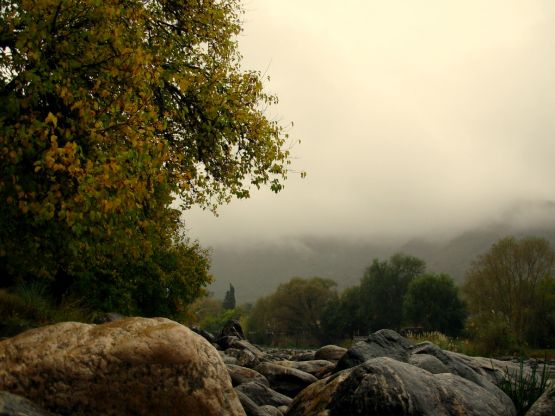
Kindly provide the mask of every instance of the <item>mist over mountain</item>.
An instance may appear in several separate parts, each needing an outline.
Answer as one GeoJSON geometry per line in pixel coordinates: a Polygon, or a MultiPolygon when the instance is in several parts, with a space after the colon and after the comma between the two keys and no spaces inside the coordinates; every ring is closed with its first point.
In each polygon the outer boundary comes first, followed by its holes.
{"type": "Polygon", "coordinates": [[[397,252],[413,255],[427,261],[428,271],[449,273],[458,283],[463,281],[465,272],[471,263],[499,239],[511,235],[518,237],[532,236],[545,237],[555,246],[555,204],[550,201],[532,202],[527,201],[516,204],[499,217],[498,221],[449,235],[400,239],[395,240],[348,237],[299,236],[275,241],[264,240],[246,243],[220,243],[212,246],[212,272],[216,279],[209,289],[218,298],[223,298],[230,282],[234,285],[238,303],[255,302],[259,297],[272,293],[278,285],[295,276],[306,277],[317,276],[334,279],[340,290],[358,283],[365,270],[375,258],[384,259],[397,252]]]}

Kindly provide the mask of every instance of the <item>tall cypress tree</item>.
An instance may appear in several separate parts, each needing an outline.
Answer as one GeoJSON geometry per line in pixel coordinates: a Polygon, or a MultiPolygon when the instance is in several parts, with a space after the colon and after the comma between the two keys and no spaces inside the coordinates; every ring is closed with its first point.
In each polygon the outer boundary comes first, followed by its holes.
{"type": "Polygon", "coordinates": [[[232,284],[230,282],[230,286],[229,289],[226,293],[223,303],[223,307],[225,310],[234,309],[236,305],[235,294],[235,290],[232,284]]]}

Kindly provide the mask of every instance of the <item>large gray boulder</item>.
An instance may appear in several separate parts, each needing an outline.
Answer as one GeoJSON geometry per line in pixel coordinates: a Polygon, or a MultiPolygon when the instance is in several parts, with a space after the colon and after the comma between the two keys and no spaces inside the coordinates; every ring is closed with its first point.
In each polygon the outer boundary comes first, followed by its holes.
{"type": "Polygon", "coordinates": [[[389,357],[404,362],[408,362],[411,351],[413,346],[411,342],[394,331],[387,329],[382,329],[368,336],[367,340],[358,342],[348,349],[338,362],[335,371],[339,371],[356,366],[372,358],[383,357],[389,357]]]}
{"type": "Polygon", "coordinates": [[[459,376],[450,373],[434,374],[411,365],[388,357],[382,357],[369,360],[355,367],[338,372],[327,378],[312,384],[296,396],[287,413],[288,416],[330,416],[371,414],[377,416],[405,415],[410,416],[512,416],[517,413],[510,399],[500,389],[495,393],[459,376]]]}
{"type": "Polygon", "coordinates": [[[457,375],[475,383],[483,387],[494,391],[496,388],[493,382],[494,380],[487,377],[479,373],[468,364],[472,361],[470,360],[464,360],[460,354],[458,355],[449,354],[449,351],[444,351],[436,345],[429,342],[425,342],[414,347],[412,351],[412,355],[415,356],[423,354],[428,356],[435,357],[447,370],[447,372],[457,375]]]}
{"type": "Polygon", "coordinates": [[[244,411],[233,388],[226,368],[216,349],[207,341],[184,326],[164,318],[128,318],[101,325],[93,325],[70,322],[34,329],[0,342],[0,389],[22,395],[51,411],[62,414],[97,415],[151,415],[155,414],[176,415],[188,414],[209,415],[245,415],[244,411]]]}

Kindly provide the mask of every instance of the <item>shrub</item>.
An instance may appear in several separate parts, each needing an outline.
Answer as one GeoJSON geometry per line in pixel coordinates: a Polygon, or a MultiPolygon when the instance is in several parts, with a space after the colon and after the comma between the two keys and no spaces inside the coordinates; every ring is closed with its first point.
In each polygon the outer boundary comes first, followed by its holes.
{"type": "Polygon", "coordinates": [[[3,331],[6,336],[12,335],[19,330],[65,321],[77,321],[86,322],[92,320],[88,310],[84,309],[80,301],[70,298],[66,298],[57,304],[52,299],[45,286],[37,283],[21,284],[9,290],[5,289],[0,289],[0,325],[4,328],[3,331]]]}
{"type": "Polygon", "coordinates": [[[511,371],[507,368],[499,386],[512,400],[516,408],[518,416],[525,415],[534,402],[538,399],[545,390],[549,379],[548,367],[545,360],[542,369],[538,374],[538,369],[537,365],[531,367],[530,371],[524,367],[524,359],[521,358],[518,370],[511,371]]]}
{"type": "Polygon", "coordinates": [[[495,315],[487,319],[470,318],[466,329],[470,336],[474,341],[479,353],[483,355],[489,355],[513,353],[519,351],[515,337],[510,325],[505,318],[499,315],[495,315]]]}

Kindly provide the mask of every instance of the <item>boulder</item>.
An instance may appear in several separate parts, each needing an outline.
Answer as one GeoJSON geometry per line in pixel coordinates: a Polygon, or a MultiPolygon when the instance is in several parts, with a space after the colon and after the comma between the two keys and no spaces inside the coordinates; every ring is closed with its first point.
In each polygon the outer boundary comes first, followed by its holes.
{"type": "Polygon", "coordinates": [[[0,389],[23,395],[51,411],[63,414],[104,415],[120,415],[124,414],[147,415],[157,414],[176,415],[186,414],[219,415],[244,415],[244,411],[234,390],[224,364],[217,351],[203,338],[182,325],[164,318],[128,318],[101,325],[94,325],[68,322],[30,330],[15,337],[0,342],[0,389]]]}
{"type": "Polygon", "coordinates": [[[448,352],[443,350],[436,345],[430,342],[425,342],[418,345],[413,349],[413,355],[424,354],[435,357],[447,368],[449,372],[460,376],[476,383],[481,384],[482,381],[479,377],[478,373],[471,368],[467,363],[455,356],[449,355],[448,352]]]}
{"type": "Polygon", "coordinates": [[[525,416],[551,416],[555,415],[555,384],[552,379],[552,382],[538,399],[527,412],[525,416]]]}
{"type": "Polygon", "coordinates": [[[275,361],[274,364],[280,365],[285,367],[294,368],[305,372],[313,375],[318,378],[323,378],[323,376],[327,376],[335,368],[335,364],[333,362],[325,360],[298,361],[283,360],[281,361],[275,361]]]}
{"type": "Polygon", "coordinates": [[[268,416],[268,414],[263,410],[251,399],[245,394],[240,391],[237,391],[237,395],[246,414],[246,416],[268,416]]]}
{"type": "Polygon", "coordinates": [[[499,390],[500,394],[496,395],[472,382],[451,373],[433,374],[403,362],[387,357],[371,359],[355,367],[338,372],[328,378],[318,381],[305,389],[294,399],[287,412],[287,416],[313,416],[318,415],[335,416],[353,414],[371,414],[377,416],[395,415],[420,416],[496,416],[512,416],[517,413],[509,397],[499,390]]]}
{"type": "MultiPolygon", "coordinates": [[[[497,385],[508,374],[520,374],[520,364],[514,362],[481,357],[473,357],[462,354],[444,350],[444,354],[452,360],[457,361],[468,367],[478,374],[486,378],[491,382],[497,385]]],[[[529,365],[525,364],[522,369],[525,376],[530,377],[532,369],[529,365]]]]}
{"type": "Polygon", "coordinates": [[[336,371],[342,370],[356,366],[372,358],[383,357],[389,357],[404,362],[408,362],[410,353],[413,346],[411,342],[394,331],[387,329],[382,329],[368,336],[367,340],[358,342],[346,351],[337,364],[336,371]]]}
{"type": "Polygon", "coordinates": [[[290,359],[290,360],[299,361],[306,361],[315,360],[315,351],[303,351],[305,352],[300,352],[292,355],[290,359]]]}
{"type": "Polygon", "coordinates": [[[284,415],[283,412],[276,407],[268,405],[263,405],[265,406],[260,406],[260,409],[264,411],[269,416],[282,416],[284,415]]]}
{"type": "Polygon", "coordinates": [[[244,394],[252,400],[259,406],[270,405],[278,407],[283,405],[287,406],[291,403],[292,399],[274,390],[267,386],[256,381],[252,381],[238,385],[235,390],[244,394]]]}
{"type": "Polygon", "coordinates": [[[285,367],[274,363],[265,362],[255,367],[255,370],[265,376],[273,389],[290,397],[293,397],[303,389],[317,380],[316,377],[303,371],[292,368],[285,367]]]}
{"type": "Polygon", "coordinates": [[[221,357],[225,365],[239,365],[238,360],[236,357],[229,355],[227,355],[224,351],[218,350],[219,354],[221,357]]]}
{"type": "Polygon", "coordinates": [[[421,353],[423,354],[414,354],[409,357],[409,364],[410,364],[430,372],[434,374],[445,373],[449,372],[449,370],[439,359],[432,355],[421,353]]]}
{"type": "Polygon", "coordinates": [[[232,381],[234,387],[241,384],[253,381],[263,384],[269,387],[269,383],[267,379],[263,375],[252,369],[231,364],[227,364],[227,369],[232,381]]]}
{"type": "Polygon", "coordinates": [[[260,362],[260,361],[253,353],[248,350],[244,349],[229,348],[225,351],[225,355],[233,357],[237,360],[236,364],[243,367],[253,368],[257,366],[260,362]]]}
{"type": "Polygon", "coordinates": [[[56,416],[23,397],[4,391],[0,391],[0,415],[5,416],[56,416]]]}
{"type": "Polygon", "coordinates": [[[228,344],[229,348],[233,348],[250,352],[253,355],[259,360],[265,359],[265,353],[257,347],[245,340],[232,339],[228,340],[228,344]]]}
{"type": "Polygon", "coordinates": [[[314,355],[314,359],[319,360],[335,361],[336,362],[341,359],[342,356],[346,353],[347,349],[345,348],[334,345],[327,345],[320,348],[316,351],[314,355]]]}
{"type": "Polygon", "coordinates": [[[207,331],[196,326],[191,326],[190,329],[207,340],[209,343],[214,344],[216,343],[216,337],[208,331],[207,331]]]}
{"type": "Polygon", "coordinates": [[[221,348],[226,349],[230,347],[233,340],[245,340],[245,337],[242,328],[240,324],[237,320],[232,319],[228,320],[222,329],[216,340],[216,342],[221,348]]]}

